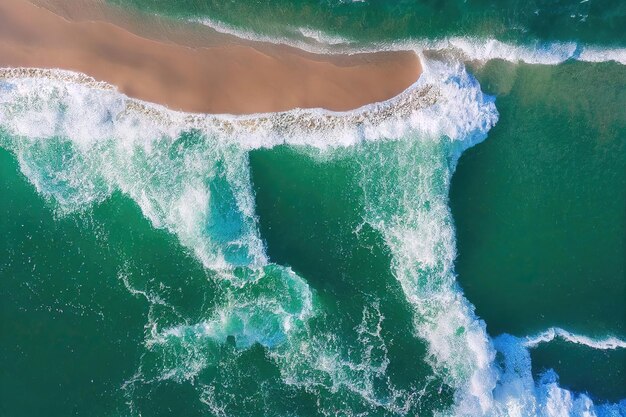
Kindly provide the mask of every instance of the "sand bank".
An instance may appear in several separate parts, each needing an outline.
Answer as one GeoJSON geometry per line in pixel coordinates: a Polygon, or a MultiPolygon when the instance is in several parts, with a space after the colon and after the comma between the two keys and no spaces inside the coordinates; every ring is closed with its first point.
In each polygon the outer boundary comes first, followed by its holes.
{"type": "Polygon", "coordinates": [[[22,0],[1,0],[0,5],[0,67],[24,67],[59,68],[81,72],[114,85],[128,96],[165,105],[169,108],[191,112],[244,114],[319,107],[334,110],[350,110],[369,103],[386,100],[400,93],[417,79],[421,71],[419,60],[413,52],[390,52],[344,56],[317,55],[281,45],[248,42],[217,41],[206,47],[190,46],[164,40],[141,36],[110,22],[99,20],[72,20],[22,0]]]}

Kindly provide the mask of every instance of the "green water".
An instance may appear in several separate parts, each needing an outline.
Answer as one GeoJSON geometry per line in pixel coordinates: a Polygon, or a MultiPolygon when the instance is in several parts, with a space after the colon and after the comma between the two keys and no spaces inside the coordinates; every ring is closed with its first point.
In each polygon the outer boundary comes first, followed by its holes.
{"type": "MultiPolygon", "coordinates": [[[[497,96],[500,119],[487,141],[467,151],[460,160],[451,188],[451,207],[456,221],[458,249],[457,272],[465,293],[486,321],[488,330],[493,336],[506,332],[521,336],[533,334],[554,325],[575,332],[595,336],[610,334],[623,338],[626,334],[626,264],[626,70],[622,65],[569,63],[560,66],[516,65],[493,61],[476,72],[483,88],[497,96]]],[[[567,385],[616,399],[624,397],[623,373],[626,366],[623,353],[608,357],[594,356],[594,362],[604,362],[603,366],[588,366],[582,374],[592,375],[593,383],[586,385],[574,357],[584,357],[584,350],[569,343],[550,347],[552,354],[539,355],[533,365],[538,369],[554,367],[567,385]]]]}
{"type": "MultiPolygon", "coordinates": [[[[87,214],[56,219],[50,205],[43,201],[18,170],[14,158],[2,149],[1,154],[2,225],[3,235],[2,292],[2,328],[3,340],[0,357],[2,372],[2,415],[13,416],[58,415],[125,415],[125,400],[120,388],[124,381],[131,378],[142,353],[142,344],[148,309],[145,301],[130,294],[119,276],[119,270],[131,270],[134,278],[147,288],[184,278],[186,285],[175,287],[171,298],[184,298],[184,306],[193,311],[210,301],[212,293],[206,282],[206,274],[194,259],[185,254],[172,236],[152,228],[148,222],[128,200],[118,195],[87,214]]],[[[176,407],[168,401],[167,407],[176,407]]]]}
{"type": "MultiPolygon", "coordinates": [[[[587,415],[586,392],[595,402],[597,415],[626,416],[626,351],[601,343],[608,336],[626,340],[626,67],[614,62],[541,65],[495,61],[466,63],[476,82],[440,50],[450,74],[431,81],[439,91],[437,105],[414,114],[420,122],[401,131],[384,125],[378,138],[366,137],[363,124],[353,131],[312,131],[293,138],[279,128],[278,138],[260,139],[217,129],[173,128],[124,108],[122,98],[112,92],[87,91],[46,79],[36,84],[0,80],[0,329],[0,416],[345,416],[516,415],[587,415]],[[556,339],[526,350],[524,339],[555,327],[565,329],[594,347],[556,339]],[[555,371],[565,392],[549,382],[555,371]],[[345,135],[358,138],[344,148],[345,135]],[[478,87],[495,98],[478,95],[478,87]]],[[[523,44],[541,60],[544,54],[530,42],[575,41],[583,46],[614,47],[626,43],[624,2],[365,1],[297,1],[247,2],[111,0],[116,4],[179,18],[208,18],[257,34],[301,39],[298,28],[320,30],[323,35],[346,37],[362,44],[459,36],[523,44]]]]}
{"type": "Polygon", "coordinates": [[[310,28],[362,42],[381,41],[392,41],[409,38],[438,38],[448,36],[466,36],[489,37],[516,42],[540,40],[551,41],[575,41],[603,45],[625,45],[626,5],[618,0],[597,2],[593,1],[568,0],[548,1],[537,0],[529,1],[457,0],[445,2],[424,0],[416,1],[403,0],[397,1],[380,0],[364,1],[320,0],[277,0],[261,2],[244,2],[209,0],[187,0],[174,2],[165,0],[108,0],[114,4],[135,7],[148,12],[186,18],[209,18],[244,30],[276,36],[292,36],[297,33],[297,28],[310,28]]]}
{"type": "MultiPolygon", "coordinates": [[[[193,323],[207,316],[221,293],[207,272],[166,233],[152,228],[133,202],[118,194],[89,211],[60,218],[54,215],[54,205],[41,199],[19,171],[13,156],[2,150],[1,194],[11,196],[2,202],[3,252],[8,254],[2,264],[2,333],[10,336],[11,344],[3,344],[1,357],[2,383],[3,415],[126,415],[130,401],[132,411],[146,415],[211,415],[201,399],[210,384],[223,387],[225,393],[211,392],[231,415],[256,415],[261,408],[267,416],[288,413],[320,415],[320,400],[329,409],[361,410],[386,415],[383,408],[368,406],[345,392],[333,393],[322,386],[304,390],[284,386],[275,363],[271,362],[260,344],[240,353],[230,345],[188,353],[183,346],[166,347],[163,351],[142,346],[151,319],[162,325],[184,321],[193,323]],[[215,355],[220,358],[191,379],[182,376],[160,380],[166,370],[188,371],[195,354],[205,358],[215,355]],[[157,296],[160,302],[150,302],[133,290],[157,296]],[[140,369],[142,377],[128,384],[140,369]]],[[[345,159],[324,164],[284,148],[252,153],[251,162],[262,232],[267,239],[269,255],[278,262],[292,266],[297,273],[307,276],[325,312],[315,326],[320,333],[337,335],[346,356],[358,358],[367,350],[367,366],[375,367],[378,360],[389,360],[384,378],[376,382],[384,392],[389,377],[397,390],[414,390],[430,387],[416,402],[409,401],[409,409],[424,415],[451,403],[451,391],[420,358],[425,357],[424,343],[409,333],[412,314],[389,268],[390,258],[377,232],[361,224],[357,175],[360,166],[345,159]],[[383,345],[376,347],[376,336],[367,344],[355,330],[371,314],[376,314],[375,322],[384,319],[383,345]],[[297,182],[290,174],[297,168],[297,182]]]]}
{"type": "Polygon", "coordinates": [[[391,257],[379,233],[363,222],[362,190],[359,184],[360,168],[353,158],[345,158],[321,163],[287,148],[280,147],[270,151],[255,151],[250,157],[261,231],[267,243],[268,254],[275,262],[291,266],[299,275],[307,277],[307,281],[316,292],[327,316],[322,326],[339,335],[343,343],[353,344],[354,329],[362,319],[362,312],[374,302],[384,321],[382,338],[391,342],[385,348],[389,363],[386,372],[398,389],[419,389],[427,381],[430,387],[413,410],[421,413],[450,404],[450,388],[432,374],[432,370],[422,360],[426,353],[423,342],[406,331],[412,324],[412,313],[399,285],[390,270],[391,257]]]}
{"type": "Polygon", "coordinates": [[[618,401],[624,397],[624,389],[623,384],[626,374],[626,354],[624,350],[606,351],[597,350],[583,346],[569,344],[561,341],[557,341],[537,347],[532,353],[533,371],[538,377],[553,368],[558,373],[561,384],[569,389],[579,392],[586,392],[599,400],[618,401]]]}

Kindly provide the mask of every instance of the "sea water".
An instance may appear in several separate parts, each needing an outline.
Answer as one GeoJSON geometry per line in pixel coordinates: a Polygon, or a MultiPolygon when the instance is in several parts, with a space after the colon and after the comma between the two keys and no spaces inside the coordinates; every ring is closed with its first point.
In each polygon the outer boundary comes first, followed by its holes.
{"type": "Polygon", "coordinates": [[[0,140],[2,257],[2,415],[196,416],[421,415],[624,415],[625,311],[624,261],[626,220],[626,133],[623,5],[590,2],[508,5],[453,3],[447,6],[402,2],[274,2],[251,8],[251,3],[197,2],[114,2],[174,18],[204,22],[218,29],[324,52],[413,48],[423,59],[424,75],[394,100],[343,113],[309,110],[247,116],[189,115],[127,98],[110,86],[64,71],[4,71],[0,80],[0,140]]]}

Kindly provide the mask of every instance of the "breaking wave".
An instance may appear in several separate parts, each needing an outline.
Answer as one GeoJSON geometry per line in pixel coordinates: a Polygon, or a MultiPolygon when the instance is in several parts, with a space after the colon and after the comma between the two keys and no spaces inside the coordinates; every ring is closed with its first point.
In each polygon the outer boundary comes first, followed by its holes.
{"type": "Polygon", "coordinates": [[[275,37],[242,30],[215,20],[205,18],[192,21],[211,28],[216,31],[252,41],[260,41],[291,46],[311,52],[325,54],[329,53],[348,54],[396,50],[419,50],[426,53],[431,52],[463,60],[485,62],[494,58],[516,63],[521,62],[532,64],[555,65],[570,60],[586,62],[615,62],[626,66],[626,48],[620,47],[615,48],[587,45],[575,42],[554,42],[538,41],[521,44],[510,43],[491,38],[455,37],[427,40],[401,40],[390,42],[361,44],[355,40],[326,33],[308,28],[290,28],[288,37],[275,37]]]}
{"type": "Polygon", "coordinates": [[[556,339],[561,339],[571,343],[583,345],[592,348],[602,350],[610,350],[626,348],[626,341],[615,337],[609,337],[601,339],[597,339],[586,336],[573,333],[558,327],[552,327],[536,335],[527,337],[524,342],[524,347],[533,348],[541,344],[550,342],[556,339]]]}
{"type": "MultiPolygon", "coordinates": [[[[620,415],[625,405],[595,405],[590,398],[562,389],[553,373],[533,381],[528,349],[555,336],[587,344],[588,340],[556,328],[527,340],[505,335],[492,339],[456,283],[454,268],[456,252],[453,222],[448,205],[449,182],[461,152],[484,139],[498,118],[494,98],[483,94],[477,81],[459,63],[422,59],[425,72],[413,86],[393,99],[348,112],[334,112],[318,109],[246,116],[185,114],[123,96],[111,86],[78,74],[54,70],[10,69],[0,70],[0,145],[15,154],[22,172],[42,196],[52,202],[59,216],[87,210],[119,191],[131,198],[154,227],[169,230],[214,276],[226,297],[202,321],[165,324],[151,316],[145,341],[146,351],[136,375],[123,386],[130,396],[139,385],[162,380],[192,380],[209,368],[230,369],[242,353],[261,344],[279,370],[282,383],[316,393],[321,391],[347,396],[375,409],[402,415],[409,413],[420,394],[397,388],[387,377],[387,347],[380,330],[384,320],[376,301],[364,308],[362,323],[354,329],[359,346],[347,350],[333,334],[311,330],[311,321],[324,313],[305,279],[284,266],[273,264],[268,258],[259,232],[250,177],[248,151],[285,144],[324,157],[340,153],[359,164],[365,211],[362,218],[381,234],[392,256],[392,269],[413,312],[414,332],[428,344],[427,360],[439,377],[455,390],[453,407],[441,415],[620,415]],[[150,360],[160,363],[157,372],[148,370],[150,360]],[[236,355],[224,355],[231,345],[236,355]]],[[[202,401],[216,414],[225,414],[226,394],[216,392],[214,386],[200,384],[202,401]]],[[[154,304],[168,304],[133,287],[127,277],[120,276],[131,293],[154,304]]],[[[320,399],[319,408],[328,415],[338,412],[320,399]]],[[[609,340],[596,343],[623,348],[623,341],[609,340]]],[[[497,46],[482,55],[487,59],[499,53],[497,46]]]]}

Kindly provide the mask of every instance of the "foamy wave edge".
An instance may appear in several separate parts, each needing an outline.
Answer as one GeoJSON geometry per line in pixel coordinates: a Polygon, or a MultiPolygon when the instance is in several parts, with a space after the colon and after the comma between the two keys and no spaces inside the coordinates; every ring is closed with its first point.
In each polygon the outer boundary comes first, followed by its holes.
{"type": "Polygon", "coordinates": [[[325,54],[350,54],[400,50],[418,50],[426,52],[432,51],[445,55],[449,55],[469,61],[486,61],[494,59],[500,59],[512,62],[524,62],[530,64],[557,65],[569,60],[588,62],[615,62],[626,66],[626,48],[606,48],[581,44],[576,42],[545,42],[537,41],[519,45],[505,42],[492,38],[481,39],[474,37],[449,37],[441,39],[413,39],[380,43],[371,43],[366,46],[359,45],[355,40],[326,33],[320,30],[309,28],[289,28],[294,38],[268,36],[249,31],[245,31],[230,25],[212,19],[202,18],[189,21],[206,26],[218,32],[248,40],[286,45],[314,53],[325,54]]]}
{"type": "MultiPolygon", "coordinates": [[[[423,65],[423,72],[415,83],[398,95],[385,101],[373,103],[350,111],[339,112],[322,109],[295,109],[283,112],[242,115],[189,113],[171,110],[164,106],[125,96],[112,85],[80,73],[57,69],[17,68],[0,68],[0,81],[4,79],[4,101],[11,100],[11,89],[35,90],[40,85],[60,82],[64,87],[86,89],[72,92],[77,97],[85,97],[90,90],[106,102],[101,106],[118,118],[137,117],[149,121],[156,134],[167,134],[173,137],[185,130],[194,129],[212,135],[219,135],[222,141],[233,143],[245,150],[271,147],[283,144],[314,147],[320,149],[351,146],[360,142],[383,139],[393,140],[403,137],[410,129],[431,138],[444,135],[453,139],[462,139],[467,142],[465,147],[471,146],[475,141],[466,141],[471,132],[479,131],[481,138],[498,119],[492,99],[486,107],[482,101],[480,87],[460,64],[445,64],[419,56],[423,65]]],[[[12,132],[18,135],[43,137],[62,134],[71,127],[73,136],[88,133],[89,137],[79,137],[79,141],[92,142],[112,135],[108,131],[93,129],[99,116],[96,108],[91,111],[81,110],[75,118],[66,122],[62,132],[54,123],[38,123],[36,127],[25,123],[13,123],[12,132]],[[84,132],[75,126],[90,126],[84,132]]]]}
{"type": "Polygon", "coordinates": [[[604,338],[595,338],[570,332],[564,329],[557,327],[551,327],[544,331],[535,335],[527,337],[524,342],[524,346],[530,348],[534,348],[544,343],[548,343],[553,341],[559,339],[572,343],[586,346],[594,349],[603,350],[613,350],[626,348],[626,341],[613,336],[604,338]]]}
{"type": "MultiPolygon", "coordinates": [[[[213,134],[222,133],[223,139],[235,142],[244,149],[250,149],[275,146],[281,144],[306,145],[322,148],[337,146],[349,146],[360,140],[374,139],[384,136],[395,138],[402,136],[405,129],[403,121],[409,120],[416,111],[429,107],[436,103],[440,95],[436,87],[422,78],[399,95],[383,102],[370,104],[354,110],[345,112],[336,112],[323,109],[295,109],[283,112],[242,115],[188,113],[171,110],[164,106],[125,96],[117,91],[116,87],[105,82],[98,81],[84,74],[58,69],[16,68],[1,68],[0,73],[0,80],[13,81],[19,80],[25,83],[52,82],[60,82],[67,86],[85,87],[91,91],[97,90],[115,94],[117,101],[122,101],[122,106],[114,109],[125,116],[134,115],[145,118],[174,135],[172,130],[195,129],[213,134]],[[335,132],[331,140],[326,141],[320,140],[320,132],[335,132]]],[[[429,130],[426,121],[414,120],[413,127],[429,130]]]]}

